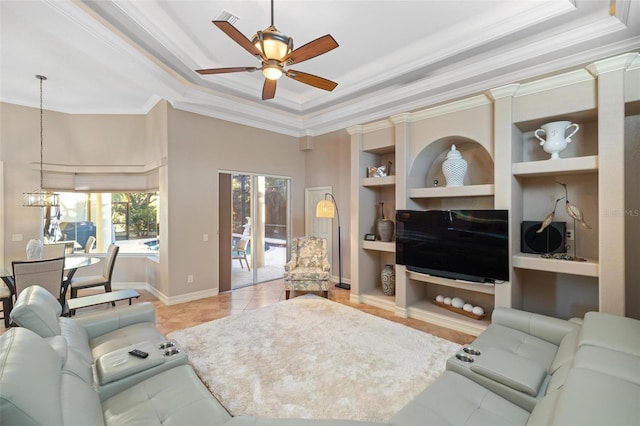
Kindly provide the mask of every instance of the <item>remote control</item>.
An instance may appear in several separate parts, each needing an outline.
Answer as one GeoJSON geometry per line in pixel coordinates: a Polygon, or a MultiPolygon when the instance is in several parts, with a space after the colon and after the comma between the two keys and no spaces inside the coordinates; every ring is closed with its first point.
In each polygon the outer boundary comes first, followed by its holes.
{"type": "Polygon", "coordinates": [[[144,358],[148,357],[149,354],[146,352],[142,351],[138,349],[134,349],[130,351],[129,350],[129,354],[140,358],[144,358]]]}

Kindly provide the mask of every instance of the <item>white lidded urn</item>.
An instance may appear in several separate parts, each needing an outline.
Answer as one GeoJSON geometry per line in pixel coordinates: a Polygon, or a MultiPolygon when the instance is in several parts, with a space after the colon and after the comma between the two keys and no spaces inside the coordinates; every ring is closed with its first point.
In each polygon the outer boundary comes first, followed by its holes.
{"type": "Polygon", "coordinates": [[[569,121],[557,121],[544,124],[534,132],[534,136],[540,141],[540,144],[545,152],[551,154],[551,159],[559,159],[559,153],[564,150],[571,141],[571,137],[580,129],[578,125],[569,121]],[[571,127],[575,128],[569,135],[565,137],[566,132],[571,127]],[[545,132],[546,139],[543,139],[539,134],[539,132],[545,132]]]}
{"type": "Polygon", "coordinates": [[[455,145],[452,145],[451,149],[447,154],[446,158],[442,165],[442,169],[446,182],[446,187],[453,187],[464,186],[464,178],[466,174],[468,166],[466,160],[462,157],[461,153],[457,150],[455,145]]]}

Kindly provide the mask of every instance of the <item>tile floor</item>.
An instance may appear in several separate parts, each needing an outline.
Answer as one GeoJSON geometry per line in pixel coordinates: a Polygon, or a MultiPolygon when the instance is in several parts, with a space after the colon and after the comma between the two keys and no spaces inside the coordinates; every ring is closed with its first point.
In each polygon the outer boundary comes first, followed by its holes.
{"type": "MultiPolygon", "coordinates": [[[[282,280],[275,280],[235,290],[195,301],[169,306],[163,304],[147,291],[139,290],[141,297],[133,302],[151,301],[155,304],[158,329],[164,334],[213,320],[270,305],[285,300],[284,286],[282,280]]],[[[363,304],[354,304],[349,301],[349,291],[331,287],[329,293],[329,298],[339,303],[353,307],[365,312],[397,322],[461,344],[471,343],[475,337],[466,334],[431,324],[418,320],[401,318],[385,310],[363,304]]],[[[100,309],[111,309],[110,304],[77,310],[77,315],[100,309]]],[[[100,290],[89,289],[79,293],[85,295],[100,292],[100,290]]],[[[118,302],[119,306],[127,305],[127,301],[118,302]]],[[[4,332],[4,328],[0,328],[0,333],[4,332]]]]}

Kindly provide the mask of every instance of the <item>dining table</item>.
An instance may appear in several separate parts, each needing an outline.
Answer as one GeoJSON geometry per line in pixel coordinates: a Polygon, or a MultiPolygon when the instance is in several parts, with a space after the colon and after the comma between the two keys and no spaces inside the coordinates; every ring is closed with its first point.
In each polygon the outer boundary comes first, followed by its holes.
{"type": "MultiPolygon", "coordinates": [[[[65,278],[61,284],[62,287],[61,292],[63,298],[66,298],[66,294],[73,277],[78,269],[96,264],[100,262],[102,258],[91,256],[73,255],[69,255],[65,257],[64,269],[65,273],[65,278]]],[[[5,328],[8,328],[10,324],[9,314],[13,307],[13,298],[15,295],[15,288],[12,268],[0,268],[0,278],[8,288],[10,292],[10,297],[2,298],[4,322],[5,328]]]]}

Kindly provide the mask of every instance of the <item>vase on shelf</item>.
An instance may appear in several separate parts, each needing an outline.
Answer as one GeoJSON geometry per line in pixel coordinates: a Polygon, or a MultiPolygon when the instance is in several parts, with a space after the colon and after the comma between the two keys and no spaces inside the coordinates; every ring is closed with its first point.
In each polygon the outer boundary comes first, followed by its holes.
{"type": "Polygon", "coordinates": [[[571,141],[571,137],[580,129],[578,125],[569,121],[557,121],[544,124],[534,132],[534,136],[540,141],[540,144],[545,152],[551,154],[551,159],[559,159],[559,153],[563,151],[571,141]],[[575,128],[569,135],[565,137],[566,131],[573,126],[575,128]],[[544,133],[547,139],[544,139],[538,133],[544,133]]]}
{"type": "Polygon", "coordinates": [[[383,201],[380,204],[380,216],[377,222],[377,230],[379,239],[384,242],[388,242],[392,241],[393,234],[394,230],[394,221],[385,218],[384,214],[383,201]]]}
{"type": "Polygon", "coordinates": [[[464,178],[466,174],[468,166],[466,160],[462,157],[461,153],[457,150],[455,145],[452,145],[451,149],[447,154],[446,158],[442,165],[442,170],[445,177],[447,187],[455,187],[464,186],[464,178]]]}
{"type": "Polygon", "coordinates": [[[395,296],[395,274],[394,265],[388,264],[384,266],[381,272],[382,289],[385,296],[395,296]]]}

